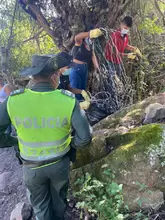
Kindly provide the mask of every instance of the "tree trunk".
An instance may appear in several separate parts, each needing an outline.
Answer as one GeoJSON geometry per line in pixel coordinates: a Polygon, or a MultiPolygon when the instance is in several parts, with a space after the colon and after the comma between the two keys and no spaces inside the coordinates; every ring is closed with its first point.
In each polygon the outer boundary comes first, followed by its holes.
{"type": "MultiPolygon", "coordinates": [[[[124,14],[127,7],[133,3],[139,0],[71,0],[67,1],[61,0],[53,0],[50,2],[43,0],[23,0],[27,5],[29,12],[35,15],[37,24],[53,39],[57,47],[61,50],[66,51],[70,51],[74,43],[74,36],[80,32],[83,32],[91,26],[100,27],[104,27],[108,32],[105,32],[104,41],[109,37],[109,30],[115,26],[118,19],[124,14]]],[[[119,86],[116,86],[115,80],[110,73],[109,66],[107,61],[104,56],[104,47],[100,43],[100,42],[97,38],[93,44],[93,48],[100,65],[100,70],[97,72],[89,74],[89,82],[88,89],[91,93],[93,98],[91,107],[87,113],[90,121],[92,125],[96,123],[100,120],[108,115],[113,113],[121,107],[126,104],[130,104],[130,100],[131,95],[129,94],[130,88],[130,81],[123,84],[119,86]]],[[[123,81],[127,77],[123,77],[123,81]]]]}
{"type": "Polygon", "coordinates": [[[47,33],[52,38],[59,49],[66,50],[70,50],[73,44],[74,36],[78,33],[85,30],[89,25],[94,25],[113,28],[115,26],[116,22],[123,14],[128,6],[136,0],[78,0],[76,1],[72,0],[68,1],[58,0],[52,0],[51,3],[47,3],[47,1],[43,0],[24,0],[28,5],[29,9],[36,15],[38,25],[42,27],[47,33]]]}
{"type": "Polygon", "coordinates": [[[13,78],[11,74],[10,75],[8,67],[9,55],[9,50],[6,48],[2,47],[1,50],[1,67],[2,73],[4,77],[13,89],[17,88],[15,87],[15,83],[13,78]]]}

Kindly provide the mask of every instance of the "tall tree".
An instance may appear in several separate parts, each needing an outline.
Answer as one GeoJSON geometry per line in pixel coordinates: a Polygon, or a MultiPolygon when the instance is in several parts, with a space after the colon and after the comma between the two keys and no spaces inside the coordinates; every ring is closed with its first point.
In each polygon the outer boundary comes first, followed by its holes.
{"type": "MultiPolygon", "coordinates": [[[[164,10],[161,9],[160,2],[164,5],[164,0],[103,0],[42,0],[18,0],[18,1],[25,12],[28,13],[38,26],[38,30],[34,36],[38,36],[41,29],[52,38],[56,46],[61,50],[65,50],[69,51],[72,47],[74,42],[74,36],[79,32],[83,31],[88,27],[92,25],[100,27],[104,27],[108,30],[115,28],[122,16],[127,15],[132,15],[137,18],[135,22],[140,21],[141,25],[141,31],[143,28],[143,33],[146,32],[146,35],[141,34],[137,25],[133,29],[135,34],[132,40],[137,43],[139,43],[143,48],[152,47],[146,42],[153,34],[153,38],[157,39],[157,33],[159,30],[159,36],[162,32],[162,28],[158,26],[159,19],[154,15],[155,11],[152,5],[155,5],[157,11],[161,16],[161,21],[165,21],[163,16],[164,10]]],[[[101,112],[100,109],[109,114],[116,111],[115,102],[116,99],[120,101],[124,106],[131,103],[136,94],[135,90],[139,90],[138,99],[141,99],[142,95],[146,90],[144,82],[145,75],[142,69],[151,73],[148,62],[144,58],[142,62],[134,62],[138,70],[137,79],[137,84],[135,79],[134,81],[136,86],[132,89],[131,80],[125,74],[124,86],[119,84],[116,86],[109,77],[109,73],[105,68],[106,61],[100,48],[98,45],[94,45],[100,62],[101,70],[100,72],[93,72],[90,74],[89,89],[94,96],[93,102],[97,102],[99,109],[96,113],[101,112]]],[[[135,68],[131,73],[131,79],[134,76],[135,68]]],[[[150,69],[155,72],[155,67],[150,69]]],[[[130,72],[130,65],[129,70],[130,72]]]]}
{"type": "Polygon", "coordinates": [[[17,1],[18,0],[2,0],[0,4],[0,34],[1,56],[1,72],[7,80],[14,86],[14,80],[15,76],[17,76],[19,71],[26,66],[30,65],[32,54],[36,54],[55,53],[58,50],[52,39],[44,32],[43,28],[38,28],[32,18],[30,17],[21,10],[17,1]]]}
{"type": "Polygon", "coordinates": [[[91,24],[101,26],[107,26],[112,28],[115,24],[117,20],[125,11],[129,5],[130,5],[137,0],[64,0],[66,1],[60,0],[20,0],[25,4],[27,9],[29,10],[29,14],[32,14],[36,16],[36,20],[39,25],[43,27],[47,34],[52,37],[58,47],[63,50],[68,49],[72,46],[74,37],[76,33],[80,31],[84,31],[86,27],[91,24]]]}
{"type": "MultiPolygon", "coordinates": [[[[100,27],[107,27],[113,28],[120,17],[124,14],[126,9],[132,4],[137,2],[139,0],[67,0],[23,0],[19,1],[21,4],[23,9],[35,20],[39,27],[42,27],[45,32],[53,39],[56,45],[60,50],[64,50],[69,51],[72,47],[74,42],[74,38],[76,34],[83,31],[87,28],[92,25],[100,27]]],[[[124,90],[122,86],[117,88],[115,86],[114,79],[112,79],[108,70],[108,64],[104,57],[102,52],[98,46],[94,45],[97,51],[100,56],[98,57],[100,62],[100,71],[90,75],[89,88],[90,92],[96,97],[93,101],[96,108],[94,110],[90,110],[91,115],[91,119],[94,115],[93,121],[95,121],[95,117],[97,112],[103,112],[102,114],[96,117],[99,120],[107,115],[112,113],[118,109],[124,99],[124,103],[130,103],[130,81],[126,82],[128,85],[124,90]],[[124,95],[119,90],[124,91],[124,95]],[[97,93],[97,97],[95,96],[97,93]],[[118,99],[120,96],[120,100],[118,99]]]]}

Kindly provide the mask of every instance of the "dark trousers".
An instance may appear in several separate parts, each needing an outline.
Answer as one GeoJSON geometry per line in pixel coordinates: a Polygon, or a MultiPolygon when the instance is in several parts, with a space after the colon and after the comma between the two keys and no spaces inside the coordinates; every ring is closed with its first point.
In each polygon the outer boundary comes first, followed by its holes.
{"type": "Polygon", "coordinates": [[[12,129],[11,125],[9,125],[6,131],[6,135],[7,134],[11,135],[12,131],[12,129]]]}
{"type": "MultiPolygon", "coordinates": [[[[69,78],[71,87],[74,88],[84,90],[86,90],[87,85],[88,73],[88,68],[87,64],[78,64],[74,63],[72,68],[71,69],[70,75],[69,78]]],[[[76,94],[76,99],[80,101],[84,99],[83,98],[81,94],[76,94]]]]}
{"type": "Polygon", "coordinates": [[[36,220],[63,220],[66,208],[67,202],[67,193],[68,189],[69,181],[70,161],[68,156],[65,157],[55,164],[40,168],[34,169],[26,165],[23,166],[23,172],[25,184],[27,188],[28,192],[28,197],[33,208],[36,216],[36,220]]]}

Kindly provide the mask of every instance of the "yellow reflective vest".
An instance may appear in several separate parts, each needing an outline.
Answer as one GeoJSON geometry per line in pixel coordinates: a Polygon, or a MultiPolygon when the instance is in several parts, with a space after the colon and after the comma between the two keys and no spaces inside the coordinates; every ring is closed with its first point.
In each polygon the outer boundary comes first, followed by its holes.
{"type": "Polygon", "coordinates": [[[19,146],[21,157],[26,160],[35,161],[42,161],[54,159],[61,157],[67,153],[70,149],[71,135],[71,120],[72,114],[75,104],[75,99],[72,93],[64,90],[58,90],[47,92],[37,92],[30,90],[26,89],[23,93],[16,92],[9,97],[7,105],[8,114],[9,114],[11,121],[15,128],[16,128],[19,142],[19,146]]]}

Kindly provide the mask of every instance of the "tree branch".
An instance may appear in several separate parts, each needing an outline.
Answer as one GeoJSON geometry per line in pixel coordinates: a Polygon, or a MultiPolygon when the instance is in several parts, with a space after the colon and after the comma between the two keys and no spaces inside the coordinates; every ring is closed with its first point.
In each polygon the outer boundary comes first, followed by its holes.
{"type": "Polygon", "coordinates": [[[121,5],[121,9],[119,10],[125,11],[125,10],[130,3],[134,1],[135,0],[128,0],[125,4],[121,5]]]}
{"type": "Polygon", "coordinates": [[[9,50],[11,46],[11,43],[13,35],[13,29],[15,18],[17,6],[17,0],[15,2],[14,10],[13,14],[11,27],[10,30],[10,35],[9,36],[7,49],[9,50]]]}
{"type": "Polygon", "coordinates": [[[14,80],[11,74],[9,74],[8,65],[10,53],[9,53],[11,48],[13,35],[13,30],[15,18],[17,6],[17,0],[15,2],[15,3],[13,15],[11,23],[10,32],[7,45],[6,47],[1,47],[1,62],[2,72],[6,78],[7,80],[13,88],[15,88],[14,84],[14,80]]]}
{"type": "Polygon", "coordinates": [[[162,0],[157,0],[163,4],[165,4],[165,2],[162,0]]]}
{"type": "MultiPolygon", "coordinates": [[[[54,30],[52,30],[48,22],[37,5],[36,6],[35,1],[30,1],[28,5],[31,11],[36,15],[38,24],[42,27],[47,34],[54,40],[58,39],[56,40],[58,40],[59,36],[57,37],[56,38],[57,34],[54,30]]],[[[57,47],[58,47],[62,50],[66,49],[65,48],[59,44],[58,45],[58,41],[55,43],[57,43],[57,47]]],[[[27,0],[26,0],[26,4],[27,2],[27,0]]]]}
{"type": "Polygon", "coordinates": [[[33,3],[29,4],[29,7],[36,16],[37,17],[37,21],[38,21],[41,26],[42,24],[43,29],[52,37],[54,37],[54,31],[52,30],[51,29],[47,21],[37,6],[33,3]]]}
{"type": "Polygon", "coordinates": [[[43,29],[42,29],[33,36],[23,41],[23,43],[25,43],[32,40],[36,39],[43,31],[43,29]]]}
{"type": "Polygon", "coordinates": [[[155,6],[159,13],[162,18],[163,22],[164,26],[165,24],[165,17],[160,8],[157,0],[154,0],[155,6]]]}

